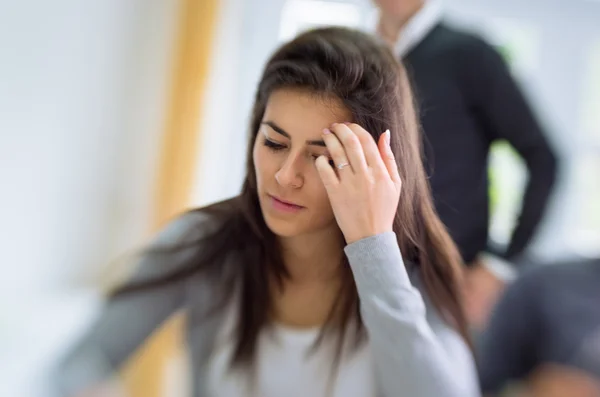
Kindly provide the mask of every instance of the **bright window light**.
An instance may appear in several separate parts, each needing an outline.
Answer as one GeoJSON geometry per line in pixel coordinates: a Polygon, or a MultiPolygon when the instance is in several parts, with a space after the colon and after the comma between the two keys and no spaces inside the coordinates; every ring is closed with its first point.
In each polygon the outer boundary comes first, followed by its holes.
{"type": "Polygon", "coordinates": [[[360,26],[362,19],[359,7],[355,5],[341,2],[309,0],[291,0],[286,3],[281,20],[280,39],[286,41],[291,39],[301,32],[314,28],[322,26],[339,26],[356,27],[360,26]]]}

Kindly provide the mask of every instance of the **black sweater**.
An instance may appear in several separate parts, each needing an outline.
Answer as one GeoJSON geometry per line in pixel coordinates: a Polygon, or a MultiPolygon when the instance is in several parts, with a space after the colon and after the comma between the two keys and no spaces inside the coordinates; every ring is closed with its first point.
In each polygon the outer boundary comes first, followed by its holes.
{"type": "Polygon", "coordinates": [[[492,47],[476,36],[452,29],[440,23],[416,46],[403,59],[411,79],[419,107],[424,135],[425,159],[437,211],[459,248],[466,263],[472,263],[478,254],[487,249],[489,220],[488,177],[487,163],[490,146],[494,140],[505,139],[518,151],[527,165],[529,177],[518,222],[507,250],[500,255],[510,259],[523,251],[541,219],[556,175],[557,160],[531,110],[500,56],[492,47]]]}

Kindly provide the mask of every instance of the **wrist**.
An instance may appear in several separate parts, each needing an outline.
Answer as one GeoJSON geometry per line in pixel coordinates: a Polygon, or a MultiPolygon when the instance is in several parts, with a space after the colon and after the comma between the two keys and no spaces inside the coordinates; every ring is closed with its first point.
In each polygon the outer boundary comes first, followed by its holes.
{"type": "Polygon", "coordinates": [[[366,239],[387,233],[392,232],[393,234],[393,229],[388,229],[379,231],[375,231],[363,233],[344,236],[347,245],[366,239]]]}

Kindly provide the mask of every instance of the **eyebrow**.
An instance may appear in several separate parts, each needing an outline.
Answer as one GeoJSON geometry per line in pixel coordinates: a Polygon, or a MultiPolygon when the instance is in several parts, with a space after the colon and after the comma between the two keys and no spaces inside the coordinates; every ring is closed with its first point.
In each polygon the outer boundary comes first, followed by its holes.
{"type": "MultiPolygon", "coordinates": [[[[268,126],[276,132],[281,135],[289,139],[291,139],[291,138],[290,134],[280,127],[275,123],[272,121],[265,121],[260,123],[262,124],[260,125],[266,125],[268,126]]],[[[308,140],[305,142],[309,145],[314,146],[326,147],[325,141],[321,140],[308,140]]]]}

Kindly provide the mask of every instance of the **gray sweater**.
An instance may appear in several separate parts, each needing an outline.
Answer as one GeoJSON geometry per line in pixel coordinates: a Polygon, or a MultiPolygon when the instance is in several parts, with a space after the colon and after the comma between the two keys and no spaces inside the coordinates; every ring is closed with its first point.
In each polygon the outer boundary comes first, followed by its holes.
{"type": "MultiPolygon", "coordinates": [[[[417,272],[409,277],[394,233],[386,233],[358,241],[345,247],[345,251],[354,275],[360,301],[361,311],[374,361],[378,396],[391,397],[471,397],[480,396],[473,357],[465,342],[457,332],[443,321],[429,301],[421,287],[417,272]]],[[[97,320],[61,361],[54,377],[57,381],[58,396],[72,397],[82,390],[109,378],[161,323],[179,309],[185,309],[187,316],[187,340],[193,376],[193,397],[206,397],[207,364],[211,355],[211,348],[224,316],[219,315],[207,317],[205,312],[210,306],[213,286],[200,274],[166,286],[108,301],[97,320]]],[[[197,213],[190,213],[175,220],[160,233],[154,244],[160,244],[184,240],[191,227],[211,227],[204,216],[197,213]]],[[[132,280],[140,280],[170,272],[178,263],[165,264],[160,260],[149,257],[140,261],[132,280]]],[[[230,254],[229,261],[241,261],[239,257],[230,254]]],[[[185,251],[180,254],[184,262],[185,251]]]]}

